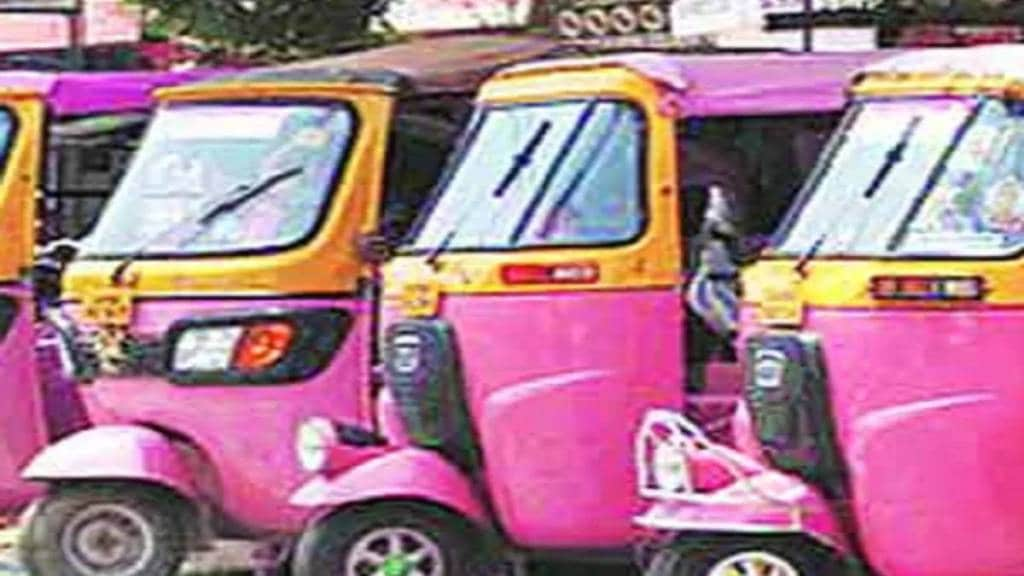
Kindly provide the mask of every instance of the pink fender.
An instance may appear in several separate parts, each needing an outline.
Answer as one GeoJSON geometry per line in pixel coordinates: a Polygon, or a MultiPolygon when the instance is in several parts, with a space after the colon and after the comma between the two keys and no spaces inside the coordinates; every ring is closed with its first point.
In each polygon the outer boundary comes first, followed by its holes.
{"type": "Polygon", "coordinates": [[[392,445],[410,445],[410,440],[400,415],[392,393],[389,388],[384,387],[378,397],[374,409],[380,434],[392,445]]]}
{"type": "Polygon", "coordinates": [[[360,503],[390,499],[417,500],[432,502],[450,509],[479,524],[488,524],[489,518],[468,477],[440,455],[433,452],[415,448],[402,448],[363,463],[337,476],[317,476],[296,491],[290,500],[293,505],[308,508],[336,508],[360,503]]]}
{"type": "MultiPolygon", "coordinates": [[[[830,503],[819,491],[798,477],[776,471],[766,464],[732,448],[711,441],[695,422],[680,414],[671,411],[653,410],[646,415],[636,439],[635,452],[637,459],[639,494],[654,504],[633,521],[648,533],[701,534],[752,535],[779,534],[809,537],[842,554],[850,553],[851,548],[843,528],[830,503]],[[658,486],[653,473],[653,453],[666,447],[679,451],[685,459],[688,475],[678,488],[658,486]]],[[[739,430],[746,429],[741,413],[739,430]]]]}
{"type": "Polygon", "coordinates": [[[22,476],[27,480],[44,482],[63,480],[123,480],[149,482],[168,487],[191,499],[197,496],[193,475],[183,455],[166,436],[148,427],[127,426],[101,426],[76,433],[46,448],[36,455],[23,471],[22,476]]]}
{"type": "Polygon", "coordinates": [[[707,533],[766,535],[770,534],[807,536],[842,554],[851,553],[850,545],[841,525],[826,501],[818,492],[795,478],[772,473],[751,478],[750,482],[765,492],[774,494],[779,499],[769,502],[761,495],[737,486],[724,487],[701,501],[690,502],[666,500],[658,501],[640,517],[636,518],[636,523],[646,529],[662,532],[685,533],[707,533]]]}

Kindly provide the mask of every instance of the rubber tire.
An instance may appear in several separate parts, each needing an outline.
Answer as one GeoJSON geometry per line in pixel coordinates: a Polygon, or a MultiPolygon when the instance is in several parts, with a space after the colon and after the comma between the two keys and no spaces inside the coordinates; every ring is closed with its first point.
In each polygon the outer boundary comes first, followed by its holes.
{"type": "Polygon", "coordinates": [[[483,553],[484,547],[465,521],[453,514],[436,507],[415,503],[382,503],[362,506],[337,512],[315,523],[304,531],[295,547],[292,571],[293,576],[344,575],[344,564],[351,547],[366,533],[388,527],[400,527],[424,533],[434,540],[444,557],[445,568],[452,567],[444,576],[482,576],[490,573],[494,566],[483,553]]]}
{"type": "Polygon", "coordinates": [[[665,549],[656,554],[645,572],[645,576],[707,576],[715,565],[726,558],[740,553],[757,551],[769,553],[787,560],[803,576],[841,576],[843,573],[838,562],[822,550],[809,544],[798,541],[766,539],[762,540],[749,539],[733,541],[711,541],[704,545],[692,545],[665,549]]]}
{"type": "Polygon", "coordinates": [[[152,561],[134,576],[175,576],[187,557],[186,524],[181,514],[181,503],[175,495],[163,489],[134,485],[102,484],[81,484],[56,489],[38,503],[38,507],[28,519],[28,525],[24,526],[18,542],[20,558],[32,576],[81,576],[64,557],[60,541],[62,529],[75,514],[87,506],[99,504],[116,504],[133,508],[150,524],[157,545],[152,561]]]}

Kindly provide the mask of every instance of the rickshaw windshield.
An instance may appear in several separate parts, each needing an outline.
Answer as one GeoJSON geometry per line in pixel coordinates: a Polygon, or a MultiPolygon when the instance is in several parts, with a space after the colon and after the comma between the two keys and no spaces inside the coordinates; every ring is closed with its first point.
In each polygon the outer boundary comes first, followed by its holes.
{"type": "Polygon", "coordinates": [[[167,106],[156,114],[141,147],[96,227],[83,243],[83,256],[102,257],[141,255],[179,256],[223,254],[280,249],[299,243],[315,232],[356,128],[353,114],[347,106],[266,104],[262,105],[220,104],[167,106]],[[232,207],[206,219],[202,216],[218,205],[232,207]],[[233,203],[231,198],[245,195],[248,190],[260,193],[233,203]]]}
{"type": "Polygon", "coordinates": [[[776,254],[869,257],[998,257],[1024,248],[1024,115],[998,98],[931,98],[864,102],[856,106],[822,165],[790,227],[782,232],[776,254]]]}
{"type": "Polygon", "coordinates": [[[644,224],[643,175],[644,122],[642,113],[627,103],[607,100],[577,100],[532,104],[492,106],[479,110],[470,128],[468,144],[443,183],[439,197],[413,237],[411,250],[480,250],[531,247],[604,245],[624,242],[641,233],[644,224]]]}

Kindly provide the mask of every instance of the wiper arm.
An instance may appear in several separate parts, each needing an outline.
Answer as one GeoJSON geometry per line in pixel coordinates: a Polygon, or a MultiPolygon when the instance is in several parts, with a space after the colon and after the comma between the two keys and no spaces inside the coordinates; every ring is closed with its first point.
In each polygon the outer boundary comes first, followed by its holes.
{"type": "Polygon", "coordinates": [[[514,228],[509,241],[510,245],[516,245],[524,232],[527,225],[533,218],[543,198],[567,159],[571,150],[584,131],[589,120],[595,112],[600,100],[592,99],[577,118],[575,123],[556,154],[555,158],[519,220],[514,228]]]}
{"type": "MultiPolygon", "coordinates": [[[[552,128],[552,121],[544,120],[537,128],[523,147],[513,158],[513,162],[497,185],[489,194],[489,198],[499,198],[504,195],[522,172],[533,161],[533,156],[538,148],[552,128]]],[[[437,246],[428,253],[425,260],[427,264],[433,266],[440,255],[447,250],[465,221],[476,207],[471,203],[461,214],[437,246]]]]}
{"type": "MultiPolygon", "coordinates": [[[[265,178],[251,185],[243,185],[213,204],[208,208],[189,215],[168,226],[144,242],[116,266],[111,275],[110,280],[113,285],[120,285],[127,271],[135,261],[147,252],[150,247],[179,229],[194,222],[199,228],[197,234],[224,215],[234,211],[259,196],[271,190],[279,184],[301,174],[304,170],[302,166],[296,166],[270,174],[265,178]]],[[[189,240],[195,238],[194,234],[189,240]]]]}
{"type": "MultiPolygon", "coordinates": [[[[912,118],[902,132],[899,139],[886,153],[884,162],[869,184],[859,196],[862,199],[872,199],[886,182],[892,171],[903,159],[905,150],[922,122],[922,117],[919,115],[912,118]]],[[[844,204],[844,209],[836,212],[837,216],[831,223],[801,256],[794,267],[794,271],[803,277],[806,273],[806,268],[809,263],[817,254],[836,228],[838,223],[846,214],[848,205],[858,196],[851,196],[844,204]]]]}
{"type": "MultiPolygon", "coordinates": [[[[596,162],[603,156],[607,148],[614,140],[611,136],[623,117],[624,108],[617,107],[614,112],[614,116],[608,123],[601,136],[596,139],[596,144],[587,158],[573,176],[569,183],[557,197],[542,224],[540,234],[543,239],[549,236],[553,229],[556,217],[562,212],[574,196],[579,187],[596,162]]],[[[513,245],[519,241],[519,234],[513,240],[513,245]]],[[[526,232],[524,227],[521,233],[526,232]]]]}
{"type": "Polygon", "coordinates": [[[886,252],[892,252],[901,243],[907,232],[911,223],[915,220],[931,190],[938,182],[944,172],[949,160],[956,151],[974,123],[980,115],[984,104],[980,101],[971,111],[969,115],[958,128],[950,144],[943,153],[935,167],[931,172],[923,187],[918,191],[911,204],[910,209],[898,228],[886,244],[886,252]]]}
{"type": "Polygon", "coordinates": [[[206,226],[211,224],[223,215],[233,212],[255,198],[272,189],[279,184],[298,176],[303,172],[303,166],[295,166],[271,174],[255,184],[250,186],[244,186],[239,189],[240,193],[236,195],[232,195],[213,205],[197,218],[199,225],[206,226]]]}

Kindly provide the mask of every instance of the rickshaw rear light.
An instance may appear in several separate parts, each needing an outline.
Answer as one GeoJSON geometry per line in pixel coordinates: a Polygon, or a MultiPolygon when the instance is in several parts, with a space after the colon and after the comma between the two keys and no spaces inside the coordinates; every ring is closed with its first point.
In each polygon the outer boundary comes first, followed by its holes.
{"type": "Polygon", "coordinates": [[[235,369],[248,372],[260,371],[273,366],[285,356],[295,337],[295,328],[291,323],[279,321],[247,326],[237,346],[232,364],[235,369]]]}
{"type": "Polygon", "coordinates": [[[577,284],[594,284],[600,279],[600,270],[597,264],[586,262],[584,263],[543,264],[518,264],[506,265],[501,268],[501,277],[503,282],[510,285],[577,284]]]}
{"type": "Polygon", "coordinates": [[[871,293],[874,298],[880,300],[923,301],[966,301],[981,300],[985,293],[984,281],[981,277],[965,276],[958,277],[946,276],[883,276],[871,278],[871,293]]]}

